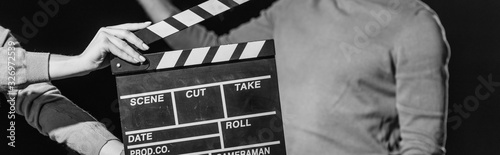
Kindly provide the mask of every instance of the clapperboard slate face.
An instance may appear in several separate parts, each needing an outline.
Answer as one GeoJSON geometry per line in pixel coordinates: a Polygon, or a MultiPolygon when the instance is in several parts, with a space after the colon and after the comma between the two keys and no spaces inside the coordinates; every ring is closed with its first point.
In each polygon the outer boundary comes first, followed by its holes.
{"type": "Polygon", "coordinates": [[[149,64],[137,65],[130,64],[120,59],[112,59],[112,69],[116,77],[119,100],[119,107],[126,155],[189,154],[224,155],[286,155],[282,122],[274,54],[274,44],[272,40],[252,42],[166,52],[162,53],[146,54],[145,57],[149,60],[149,64]]]}

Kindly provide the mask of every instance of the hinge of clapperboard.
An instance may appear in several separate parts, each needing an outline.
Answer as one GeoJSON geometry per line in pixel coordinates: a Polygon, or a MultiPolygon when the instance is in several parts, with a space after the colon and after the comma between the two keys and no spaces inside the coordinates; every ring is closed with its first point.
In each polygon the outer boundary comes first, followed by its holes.
{"type": "MultiPolygon", "coordinates": [[[[191,66],[212,63],[226,62],[236,60],[241,60],[261,57],[274,56],[274,44],[273,40],[265,40],[242,43],[198,48],[186,50],[181,50],[147,54],[144,55],[148,62],[141,64],[134,64],[128,63],[123,60],[116,57],[111,60],[111,66],[113,74],[125,74],[143,71],[150,71],[186,66],[191,66]]],[[[209,0],[152,25],[144,29],[133,32],[136,36],[143,40],[146,44],[150,44],[203,21],[209,18],[249,1],[250,0],[209,0]]]]}

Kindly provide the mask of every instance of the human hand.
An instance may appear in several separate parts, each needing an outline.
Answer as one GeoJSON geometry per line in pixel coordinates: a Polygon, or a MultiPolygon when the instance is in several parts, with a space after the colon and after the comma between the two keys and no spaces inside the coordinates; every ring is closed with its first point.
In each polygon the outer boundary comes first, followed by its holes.
{"type": "Polygon", "coordinates": [[[131,32],[132,31],[146,28],[152,22],[146,22],[144,23],[132,23],[124,24],[113,26],[104,27],[100,29],[84,51],[83,53],[78,56],[79,61],[84,69],[87,71],[91,71],[109,66],[109,60],[106,59],[107,54],[110,53],[126,61],[133,63],[141,63],[147,60],[137,52],[129,45],[133,45],[137,47],[142,50],[148,50],[149,48],[145,43],[131,32]]]}
{"type": "Polygon", "coordinates": [[[145,22],[143,23],[131,23],[101,28],[87,47],[79,56],[68,56],[53,54],[50,55],[49,74],[51,80],[63,79],[66,78],[85,75],[95,70],[109,66],[109,61],[107,58],[108,52],[120,58],[132,63],[143,63],[146,59],[133,49],[131,45],[138,47],[141,50],[148,50],[149,48],[143,41],[133,34],[131,31],[143,29],[150,25],[152,22],[145,22]]]}

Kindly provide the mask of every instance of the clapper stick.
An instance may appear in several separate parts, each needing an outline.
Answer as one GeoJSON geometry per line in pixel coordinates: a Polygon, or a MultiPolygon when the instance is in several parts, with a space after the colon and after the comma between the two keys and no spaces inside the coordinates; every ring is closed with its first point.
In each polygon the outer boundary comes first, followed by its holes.
{"type": "MultiPolygon", "coordinates": [[[[146,44],[150,44],[161,39],[187,28],[230,9],[240,5],[250,0],[209,0],[205,2],[186,10],[172,16],[164,20],[154,24],[144,29],[139,30],[133,33],[138,37],[146,44]]],[[[150,69],[150,60],[146,55],[142,55],[146,57],[147,61],[146,63],[141,63],[135,70],[145,70],[150,69]]],[[[123,68],[120,66],[113,66],[112,68],[115,73],[122,72],[123,68]]],[[[121,60],[116,59],[112,59],[113,62],[120,61],[121,60]]],[[[138,50],[138,48],[132,45],[130,46],[138,50]]],[[[120,65],[123,63],[118,62],[118,65],[120,65]]]]}
{"type": "MultiPolygon", "coordinates": [[[[111,61],[111,69],[116,78],[120,116],[124,146],[124,154],[129,155],[157,155],[161,154],[176,155],[196,155],[245,154],[286,155],[283,125],[279,97],[274,44],[273,39],[180,50],[152,53],[143,55],[148,61],[144,64],[133,64],[121,59],[116,58],[111,61]]],[[[249,0],[208,0],[208,1],[134,33],[147,44],[152,43],[243,3],[249,0]]]]}
{"type": "Polygon", "coordinates": [[[113,59],[111,64],[120,64],[119,67],[115,65],[112,65],[113,74],[131,73],[141,71],[150,71],[180,67],[184,67],[198,65],[241,60],[274,56],[275,53],[273,40],[263,40],[261,41],[255,41],[242,43],[222,45],[209,47],[205,47],[183,50],[179,50],[146,54],[145,58],[149,60],[149,63],[138,66],[128,63],[120,59],[113,59]]]}
{"type": "Polygon", "coordinates": [[[237,6],[246,2],[250,0],[209,0],[207,1],[175,15],[164,20],[154,24],[144,29],[136,31],[134,34],[141,39],[147,44],[149,44],[173,34],[205,20],[237,6]]]}

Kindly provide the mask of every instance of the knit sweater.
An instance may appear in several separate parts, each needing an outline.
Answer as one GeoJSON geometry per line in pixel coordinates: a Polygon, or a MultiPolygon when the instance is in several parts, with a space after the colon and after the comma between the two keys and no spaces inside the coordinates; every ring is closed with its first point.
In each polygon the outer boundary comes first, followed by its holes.
{"type": "MultiPolygon", "coordinates": [[[[49,78],[48,67],[49,69],[49,53],[42,53],[28,52],[24,50],[16,39],[12,35],[9,30],[0,26],[0,92],[6,96],[9,104],[16,113],[24,117],[29,125],[37,129],[41,134],[50,136],[50,138],[60,143],[64,143],[79,153],[87,155],[98,155],[104,145],[110,140],[117,140],[118,138],[111,134],[102,123],[98,122],[90,115],[67,98],[63,96],[57,88],[48,82],[49,78]]],[[[13,114],[9,114],[8,119],[12,121],[19,119],[13,114]]]]}
{"type": "Polygon", "coordinates": [[[219,36],[200,26],[194,26],[169,37],[165,40],[174,48],[181,49],[267,39],[275,39],[276,57],[280,96],[282,103],[286,146],[288,154],[295,155],[313,154],[318,155],[326,154],[333,155],[444,154],[445,149],[448,76],[447,65],[449,58],[449,50],[443,29],[435,12],[419,0],[280,0],[268,9],[262,12],[260,16],[232,30],[228,34],[219,36]]]}

